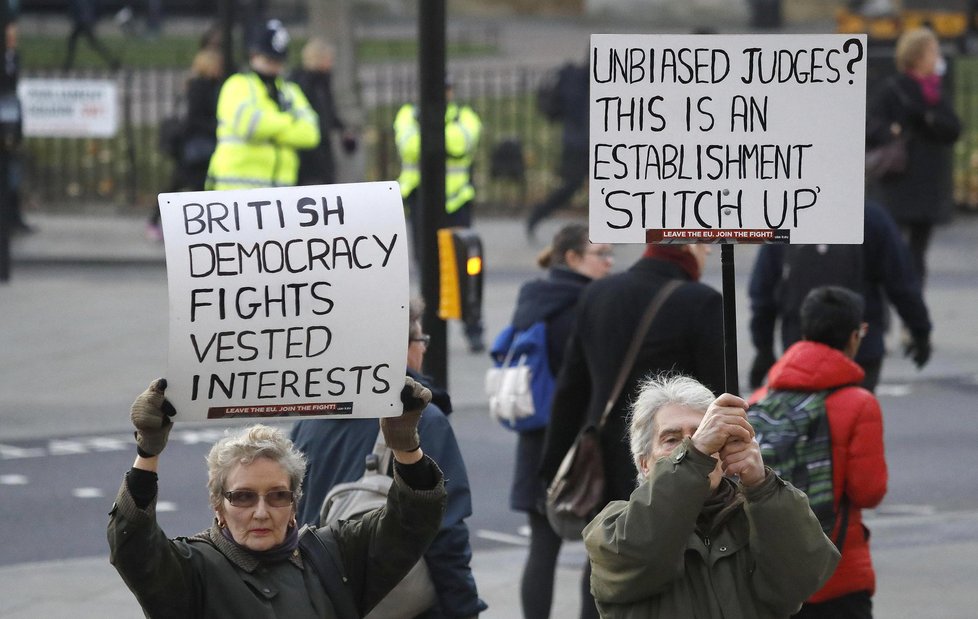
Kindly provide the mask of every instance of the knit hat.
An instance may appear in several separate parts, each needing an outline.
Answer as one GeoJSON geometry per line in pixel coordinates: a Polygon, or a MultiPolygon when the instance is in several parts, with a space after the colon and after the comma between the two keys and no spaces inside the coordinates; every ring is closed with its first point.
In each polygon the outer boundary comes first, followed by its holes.
{"type": "Polygon", "coordinates": [[[260,54],[277,61],[283,61],[287,58],[290,39],[288,32],[280,20],[276,19],[270,19],[256,28],[249,47],[249,52],[260,54]]]}

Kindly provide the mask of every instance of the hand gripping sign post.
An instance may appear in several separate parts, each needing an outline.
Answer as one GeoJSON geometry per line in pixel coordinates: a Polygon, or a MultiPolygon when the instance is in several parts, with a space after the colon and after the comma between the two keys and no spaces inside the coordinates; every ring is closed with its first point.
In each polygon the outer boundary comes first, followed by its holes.
{"type": "Polygon", "coordinates": [[[733,255],[733,243],[863,243],[863,227],[866,72],[866,35],[591,35],[589,228],[593,243],[721,243],[727,388],[737,387],[733,255]]]}
{"type": "Polygon", "coordinates": [[[167,396],[185,420],[290,416],[383,417],[401,413],[399,395],[404,382],[408,320],[408,268],[402,200],[396,182],[377,183],[161,194],[159,200],[164,232],[168,276],[170,321],[167,396]]]}

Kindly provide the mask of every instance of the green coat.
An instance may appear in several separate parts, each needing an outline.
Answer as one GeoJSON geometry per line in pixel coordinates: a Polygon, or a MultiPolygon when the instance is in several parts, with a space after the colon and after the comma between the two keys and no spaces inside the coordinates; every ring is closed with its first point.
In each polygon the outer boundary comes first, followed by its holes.
{"type": "Polygon", "coordinates": [[[708,476],[717,461],[695,450],[688,438],[668,457],[657,462],[652,476],[634,491],[628,501],[613,501],[585,528],[584,537],[592,568],[591,588],[602,618],[657,619],[764,619],[787,618],[830,577],[840,556],[810,510],[804,494],[769,471],[768,478],[757,487],[742,489],[746,501],[710,539],[703,540],[695,531],[696,518],[710,492],[708,476]]]}
{"type": "MultiPolygon", "coordinates": [[[[194,537],[168,540],[155,520],[155,501],[143,511],[136,507],[124,481],[112,509],[108,532],[111,561],[141,605],[147,617],[182,619],[276,619],[334,619],[338,618],[317,575],[297,551],[288,561],[264,565],[226,540],[216,526],[194,537]]],[[[386,508],[372,512],[359,521],[343,521],[335,528],[317,530],[316,535],[335,537],[342,555],[344,575],[360,610],[372,608],[420,558],[438,531],[445,500],[444,480],[438,470],[439,483],[433,490],[412,491],[396,473],[386,508]]]]}

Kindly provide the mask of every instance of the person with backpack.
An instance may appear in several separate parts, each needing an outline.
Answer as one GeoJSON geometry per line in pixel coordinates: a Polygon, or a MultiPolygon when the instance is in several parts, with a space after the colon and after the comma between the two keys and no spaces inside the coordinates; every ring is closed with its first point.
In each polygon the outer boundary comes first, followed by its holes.
{"type": "Polygon", "coordinates": [[[841,551],[841,561],[829,581],[809,599],[795,617],[806,619],[866,619],[872,616],[872,596],[875,590],[875,576],[870,555],[869,535],[861,516],[862,510],[876,507],[886,495],[888,477],[884,449],[882,416],[879,403],[873,394],[860,386],[865,373],[853,359],[865,332],[864,303],[858,294],[842,287],[818,287],[807,295],[801,307],[802,340],[792,345],[770,370],[767,385],[752,396],[748,417],[755,431],[766,464],[808,495],[813,511],[821,517],[822,527],[841,551]]]}
{"type": "Polygon", "coordinates": [[[928,362],[931,352],[930,336],[932,327],[919,279],[916,275],[909,250],[888,212],[876,202],[866,201],[864,213],[864,244],[857,245],[761,245],[750,276],[749,289],[751,309],[750,332],[756,354],[749,373],[749,385],[753,390],[760,386],[775,360],[775,326],[780,321],[782,351],[801,339],[800,312],[801,303],[808,293],[819,286],[834,285],[850,288],[863,296],[866,305],[864,318],[867,323],[867,331],[854,360],[866,371],[862,386],[873,392],[879,381],[885,353],[884,339],[888,326],[888,303],[893,305],[907,329],[908,337],[904,343],[904,352],[919,369],[928,362]]]}
{"type": "MultiPolygon", "coordinates": [[[[436,592],[437,605],[420,615],[419,619],[467,619],[477,616],[488,607],[480,597],[470,565],[472,554],[468,528],[465,521],[472,513],[470,489],[466,468],[456,437],[447,416],[453,410],[449,394],[420,373],[430,337],[422,332],[421,319],[425,307],[421,299],[413,299],[410,306],[407,360],[408,376],[432,391],[431,401],[422,412],[417,430],[426,452],[444,472],[447,503],[439,530],[424,556],[436,592]]],[[[298,503],[297,518],[300,524],[319,524],[321,506],[329,491],[338,484],[355,481],[364,475],[367,456],[373,452],[378,433],[378,422],[373,419],[319,419],[297,421],[291,431],[291,439],[306,456],[308,464],[303,485],[305,493],[298,503]]]]}
{"type": "MultiPolygon", "coordinates": [[[[554,236],[551,245],[540,254],[537,260],[538,265],[547,269],[547,276],[527,282],[520,289],[511,324],[514,334],[524,333],[537,324],[543,324],[544,343],[533,350],[545,357],[540,364],[531,359],[526,365],[554,372],[560,368],[574,320],[574,312],[579,296],[589,282],[607,276],[613,264],[613,248],[606,244],[591,244],[588,239],[588,227],[576,223],[563,226],[554,236]]],[[[556,564],[562,541],[549,525],[544,508],[545,488],[537,473],[542,454],[554,383],[550,375],[550,392],[533,399],[538,418],[533,427],[518,433],[513,482],[510,493],[510,505],[513,510],[527,513],[530,532],[530,544],[521,579],[521,601],[524,619],[547,619],[551,612],[556,564]]],[[[588,582],[585,578],[581,583],[582,605],[594,609],[588,582]]],[[[490,353],[497,362],[509,352],[494,345],[490,353]]]]}
{"type": "Polygon", "coordinates": [[[318,528],[302,527],[296,522],[296,501],[303,495],[302,483],[306,462],[282,429],[257,424],[231,431],[213,445],[207,456],[207,492],[212,524],[193,537],[168,538],[157,521],[160,458],[178,413],[165,396],[166,379],[156,379],[132,404],[129,416],[135,430],[136,456],[112,504],[107,531],[111,563],[136,598],[146,617],[193,619],[224,619],[250,617],[302,619],[358,619],[370,611],[415,565],[436,534],[445,506],[445,479],[439,467],[423,449],[417,428],[422,411],[432,396],[429,390],[407,377],[400,393],[403,414],[381,419],[379,425],[395,461],[395,478],[384,509],[375,510],[359,521],[318,528]]]}

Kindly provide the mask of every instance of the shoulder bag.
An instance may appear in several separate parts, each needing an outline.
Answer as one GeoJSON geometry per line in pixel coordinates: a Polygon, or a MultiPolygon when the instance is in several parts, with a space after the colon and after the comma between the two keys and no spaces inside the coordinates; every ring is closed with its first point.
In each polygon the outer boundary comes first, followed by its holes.
{"type": "Polygon", "coordinates": [[[648,305],[633,335],[630,346],[623,360],[614,386],[597,425],[588,424],[580,432],[562,461],[556,475],[547,490],[546,513],[550,525],[561,538],[569,540],[580,540],[585,526],[595,515],[604,502],[605,478],[600,435],[632,369],[640,347],[656,315],[669,296],[683,283],[679,280],[670,280],[661,288],[648,305]]]}

